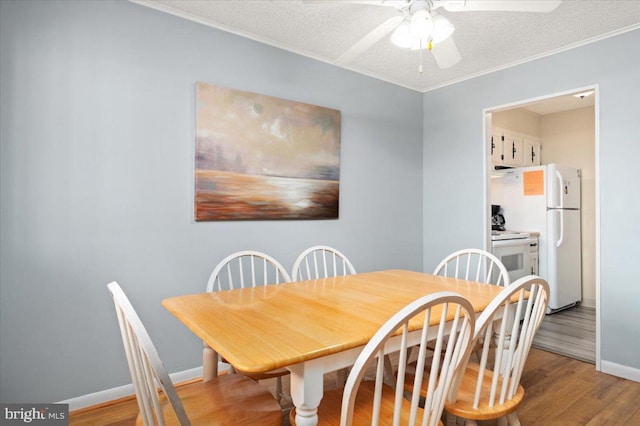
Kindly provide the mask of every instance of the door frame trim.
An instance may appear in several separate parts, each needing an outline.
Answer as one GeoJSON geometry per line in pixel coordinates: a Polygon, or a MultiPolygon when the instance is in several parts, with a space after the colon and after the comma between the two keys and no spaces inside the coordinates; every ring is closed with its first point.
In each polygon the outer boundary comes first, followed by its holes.
{"type": "Polygon", "coordinates": [[[595,165],[595,270],[596,324],[596,360],[595,365],[596,371],[602,371],[601,364],[601,308],[600,304],[601,296],[600,286],[601,280],[600,221],[601,214],[600,203],[600,93],[599,84],[593,84],[547,95],[496,106],[486,108],[482,111],[484,151],[483,156],[483,171],[484,175],[483,188],[484,207],[482,217],[485,224],[484,238],[485,250],[491,251],[491,228],[490,224],[491,212],[491,203],[490,184],[492,168],[490,150],[492,122],[492,114],[499,111],[521,107],[527,104],[546,100],[557,97],[593,90],[594,95],[595,165]]]}

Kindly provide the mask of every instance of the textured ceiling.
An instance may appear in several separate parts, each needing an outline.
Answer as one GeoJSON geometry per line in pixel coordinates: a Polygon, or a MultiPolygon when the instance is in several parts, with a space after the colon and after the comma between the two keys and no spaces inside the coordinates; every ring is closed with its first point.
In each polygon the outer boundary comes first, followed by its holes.
{"type": "MultiPolygon", "coordinates": [[[[421,92],[430,90],[536,58],[640,27],[640,0],[623,1],[565,0],[552,13],[494,12],[449,12],[439,9],[456,27],[453,37],[463,59],[451,68],[439,69],[429,51],[423,54],[424,73],[418,73],[420,52],[401,49],[393,45],[387,36],[349,63],[339,66],[421,92]]],[[[337,0],[287,0],[283,1],[237,0],[233,1],[145,0],[131,0],[137,3],[147,6],[326,62],[332,63],[364,36],[386,20],[399,14],[395,8],[337,0]]]]}

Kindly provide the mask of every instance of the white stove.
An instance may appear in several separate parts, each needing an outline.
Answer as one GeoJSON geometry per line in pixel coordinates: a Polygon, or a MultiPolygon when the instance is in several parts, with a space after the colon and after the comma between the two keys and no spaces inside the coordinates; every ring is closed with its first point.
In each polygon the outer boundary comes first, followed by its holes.
{"type": "Polygon", "coordinates": [[[512,282],[521,277],[531,274],[530,233],[515,231],[498,231],[492,230],[491,235],[491,244],[493,253],[504,265],[509,273],[510,281],[512,282]]]}
{"type": "Polygon", "coordinates": [[[530,238],[530,234],[525,232],[511,231],[508,230],[502,231],[491,230],[491,240],[494,241],[509,240],[530,238]]]}

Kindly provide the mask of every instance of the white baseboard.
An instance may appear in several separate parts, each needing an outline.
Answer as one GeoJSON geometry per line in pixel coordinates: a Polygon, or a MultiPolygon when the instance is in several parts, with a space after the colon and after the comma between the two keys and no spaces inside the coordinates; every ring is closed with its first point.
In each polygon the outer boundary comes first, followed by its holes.
{"type": "MultiPolygon", "coordinates": [[[[57,402],[61,404],[69,404],[69,410],[71,411],[103,403],[135,394],[133,384],[126,385],[104,390],[89,394],[57,402]]],[[[173,383],[178,383],[202,377],[203,371],[202,367],[199,367],[170,374],[173,383]]],[[[225,363],[224,367],[221,363],[220,370],[222,371],[229,367],[225,363]]]]}
{"type": "Polygon", "coordinates": [[[640,382],[640,369],[635,368],[614,363],[609,361],[601,360],[601,372],[609,374],[619,377],[637,382],[640,382]]]}
{"type": "Polygon", "coordinates": [[[596,308],[596,300],[594,299],[587,298],[583,298],[581,302],[581,305],[585,307],[594,308],[596,308]]]}

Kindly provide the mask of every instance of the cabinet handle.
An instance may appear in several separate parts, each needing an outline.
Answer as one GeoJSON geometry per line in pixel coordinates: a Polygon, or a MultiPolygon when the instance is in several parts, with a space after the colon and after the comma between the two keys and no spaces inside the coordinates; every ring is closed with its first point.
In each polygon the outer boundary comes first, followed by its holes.
{"type": "Polygon", "coordinates": [[[494,151],[495,145],[493,139],[493,135],[491,138],[491,154],[492,156],[494,151]]]}
{"type": "Polygon", "coordinates": [[[534,147],[532,145],[531,150],[531,162],[534,163],[535,155],[534,147]]]}
{"type": "MultiPolygon", "coordinates": [[[[501,135],[501,140],[504,144],[504,135],[505,134],[501,135]]],[[[500,157],[502,161],[503,159],[504,161],[504,153],[502,153],[500,157]]]]}
{"type": "Polygon", "coordinates": [[[512,159],[515,159],[516,150],[515,146],[515,142],[512,142],[512,159]]]}

